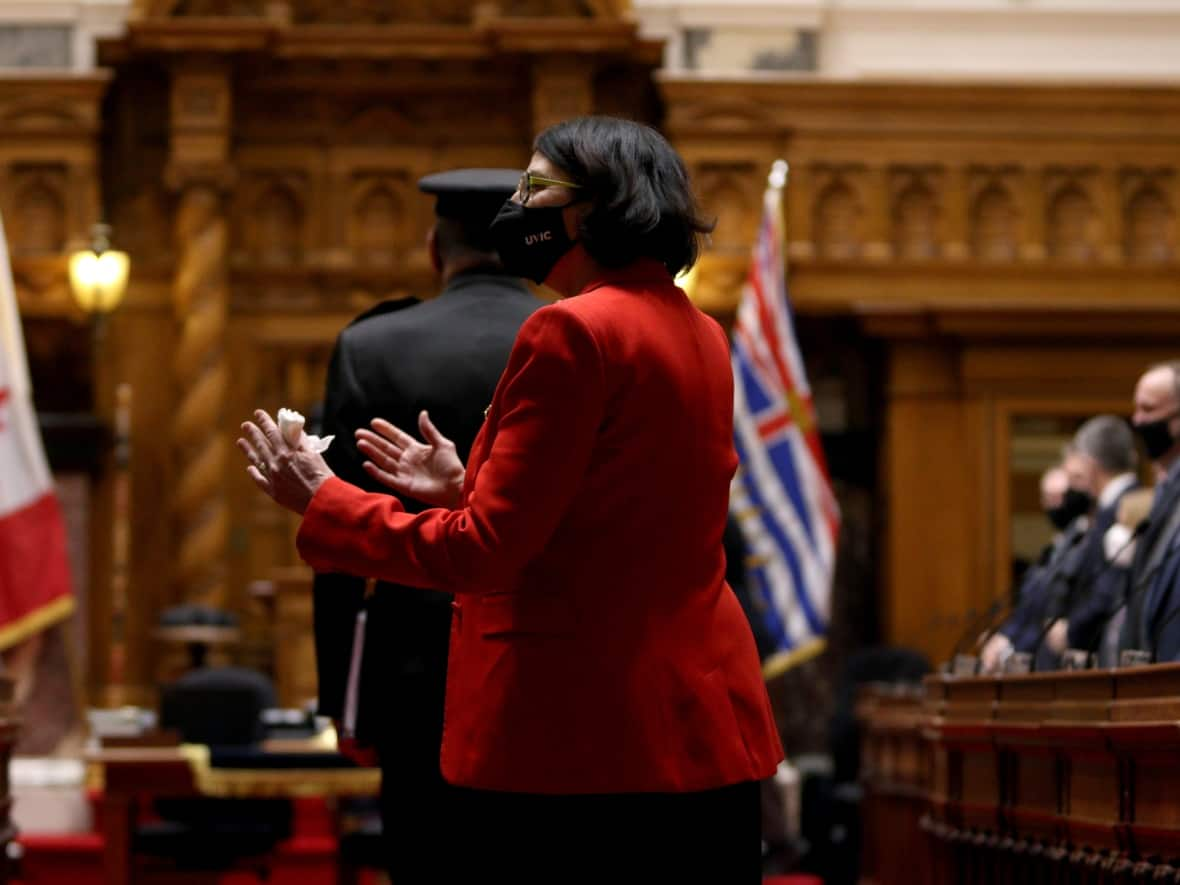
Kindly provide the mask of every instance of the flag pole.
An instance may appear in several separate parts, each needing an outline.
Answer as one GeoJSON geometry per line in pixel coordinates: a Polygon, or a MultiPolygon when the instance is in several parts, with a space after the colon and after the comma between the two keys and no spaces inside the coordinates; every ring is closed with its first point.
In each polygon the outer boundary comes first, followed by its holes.
{"type": "Polygon", "coordinates": [[[768,176],[768,186],[773,189],[781,193],[784,190],[787,183],[789,172],[789,164],[784,160],[780,158],[775,160],[768,176]]]}

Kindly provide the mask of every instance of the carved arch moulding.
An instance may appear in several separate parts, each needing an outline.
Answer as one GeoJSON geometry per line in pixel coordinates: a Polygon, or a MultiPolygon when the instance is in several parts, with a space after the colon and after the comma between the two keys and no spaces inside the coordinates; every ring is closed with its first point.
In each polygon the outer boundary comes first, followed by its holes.
{"type": "Polygon", "coordinates": [[[749,207],[759,203],[758,170],[752,162],[729,161],[700,161],[694,168],[692,175],[700,204],[705,214],[715,220],[715,228],[710,237],[711,249],[725,254],[736,250],[745,254],[756,233],[757,216],[749,211],[749,207]]]}
{"type": "Polygon", "coordinates": [[[851,165],[838,167],[816,166],[811,171],[814,200],[811,206],[811,227],[816,257],[822,260],[844,261],[859,258],[865,245],[864,217],[865,213],[865,196],[857,185],[864,167],[851,165]]]}
{"type": "Polygon", "coordinates": [[[970,170],[968,178],[968,224],[971,253],[976,260],[986,262],[1006,262],[1016,260],[1019,256],[1021,212],[1014,193],[1018,186],[1019,170],[1009,167],[994,169],[977,167],[970,170]]]}
{"type": "Polygon", "coordinates": [[[902,166],[892,168],[890,179],[890,215],[893,255],[899,260],[925,260],[937,258],[941,251],[940,218],[942,211],[939,201],[940,175],[936,168],[927,166],[902,166]]]}
{"type": "Polygon", "coordinates": [[[1052,166],[1044,169],[1042,185],[1045,209],[1045,244],[1047,257],[1052,260],[1083,263],[1095,260],[1099,255],[1104,231],[1096,197],[1098,170],[1092,167],[1068,168],[1052,166]]]}
{"type": "Polygon", "coordinates": [[[411,205],[410,176],[404,171],[356,173],[350,191],[348,228],[350,245],[357,264],[362,266],[391,267],[396,265],[409,246],[410,225],[407,218],[407,206],[411,205]]]}
{"type": "Polygon", "coordinates": [[[68,236],[68,176],[65,164],[29,164],[14,166],[10,172],[10,211],[5,214],[7,231],[13,257],[59,255],[65,253],[68,236]]]}
{"type": "Polygon", "coordinates": [[[234,266],[249,264],[273,267],[299,265],[308,248],[306,224],[309,211],[309,191],[308,174],[298,170],[251,173],[244,171],[237,198],[236,225],[232,258],[234,266]]]}
{"type": "Polygon", "coordinates": [[[1134,265],[1162,264],[1175,261],[1177,256],[1176,204],[1175,200],[1177,179],[1175,171],[1169,168],[1144,169],[1140,168],[1129,168],[1122,171],[1121,196],[1124,215],[1123,251],[1127,261],[1134,265]]]}

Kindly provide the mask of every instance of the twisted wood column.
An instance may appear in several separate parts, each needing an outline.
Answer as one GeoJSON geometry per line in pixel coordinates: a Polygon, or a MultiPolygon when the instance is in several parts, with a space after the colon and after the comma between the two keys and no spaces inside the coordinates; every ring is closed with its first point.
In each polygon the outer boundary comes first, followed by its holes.
{"type": "Polygon", "coordinates": [[[225,602],[225,559],[230,519],[223,481],[229,442],[222,425],[228,375],[224,342],[227,321],[228,293],[226,274],[227,230],[220,191],[211,183],[196,182],[182,189],[176,215],[177,267],[172,298],[180,330],[172,368],[178,398],[170,431],[177,472],[172,492],[172,510],[178,535],[174,572],[175,595],[187,602],[223,606],[225,602]]]}

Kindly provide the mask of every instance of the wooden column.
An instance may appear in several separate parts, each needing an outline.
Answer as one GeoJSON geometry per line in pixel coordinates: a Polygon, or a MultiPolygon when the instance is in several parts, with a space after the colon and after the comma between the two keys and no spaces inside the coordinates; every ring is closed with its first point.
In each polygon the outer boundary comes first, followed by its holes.
{"type": "Polygon", "coordinates": [[[882,614],[886,642],[925,650],[938,658],[949,654],[971,603],[970,566],[972,543],[968,526],[970,471],[966,456],[964,407],[959,389],[957,356],[952,346],[897,340],[890,345],[887,391],[884,468],[886,514],[885,527],[884,610],[882,614]]]}
{"type": "Polygon", "coordinates": [[[969,215],[967,170],[963,164],[953,163],[946,166],[942,198],[942,233],[943,239],[942,254],[947,260],[959,262],[967,260],[970,254],[969,237],[969,215]]]}
{"type": "Polygon", "coordinates": [[[1098,246],[1098,260],[1104,264],[1117,264],[1122,260],[1124,235],[1122,203],[1118,182],[1119,170],[1113,167],[1104,167],[1097,171],[1095,194],[1100,221],[1100,240],[1098,246]]]}
{"type": "Polygon", "coordinates": [[[1036,262],[1043,261],[1047,255],[1046,232],[1046,218],[1047,212],[1044,188],[1044,170],[1039,167],[1028,167],[1019,173],[1019,186],[1018,203],[1020,214],[1020,224],[1019,255],[1022,260],[1036,262]]]}
{"type": "Polygon", "coordinates": [[[808,161],[791,162],[785,196],[785,209],[787,224],[787,260],[809,260],[815,257],[815,247],[812,230],[813,180],[813,169],[808,161]]]}
{"type": "Polygon", "coordinates": [[[227,259],[227,222],[223,197],[229,181],[228,152],[231,95],[228,69],[209,63],[175,68],[172,83],[172,122],[169,182],[177,195],[174,227],[177,257],[172,296],[179,337],[172,367],[177,401],[170,433],[176,473],[171,492],[175,530],[174,598],[217,606],[225,603],[225,560],[229,521],[224,480],[231,440],[223,428],[225,396],[230,373],[224,348],[228,308],[227,259]]]}
{"type": "Polygon", "coordinates": [[[866,260],[876,262],[888,261],[892,256],[893,251],[891,229],[889,182],[889,169],[883,166],[874,166],[867,169],[862,176],[863,188],[862,194],[865,208],[865,240],[863,254],[866,260]]]}

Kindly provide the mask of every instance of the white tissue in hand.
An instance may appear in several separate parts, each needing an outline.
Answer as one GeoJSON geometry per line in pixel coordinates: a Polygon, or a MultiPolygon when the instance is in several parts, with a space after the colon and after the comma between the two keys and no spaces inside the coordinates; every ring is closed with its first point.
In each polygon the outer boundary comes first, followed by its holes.
{"type": "Polygon", "coordinates": [[[305,417],[297,411],[280,407],[277,414],[280,433],[287,444],[293,447],[297,446],[305,424],[305,417]]]}
{"type": "Polygon", "coordinates": [[[1129,568],[1133,562],[1136,544],[1131,542],[1132,530],[1120,523],[1115,523],[1106,533],[1103,538],[1104,553],[1107,560],[1112,561],[1125,568],[1129,568]]]}
{"type": "MultiPolygon", "coordinates": [[[[295,410],[280,408],[277,414],[280,433],[286,443],[293,448],[299,446],[306,420],[302,414],[295,410]]],[[[316,452],[321,453],[327,449],[335,437],[331,435],[322,438],[308,434],[306,438],[306,444],[316,452]]]]}

